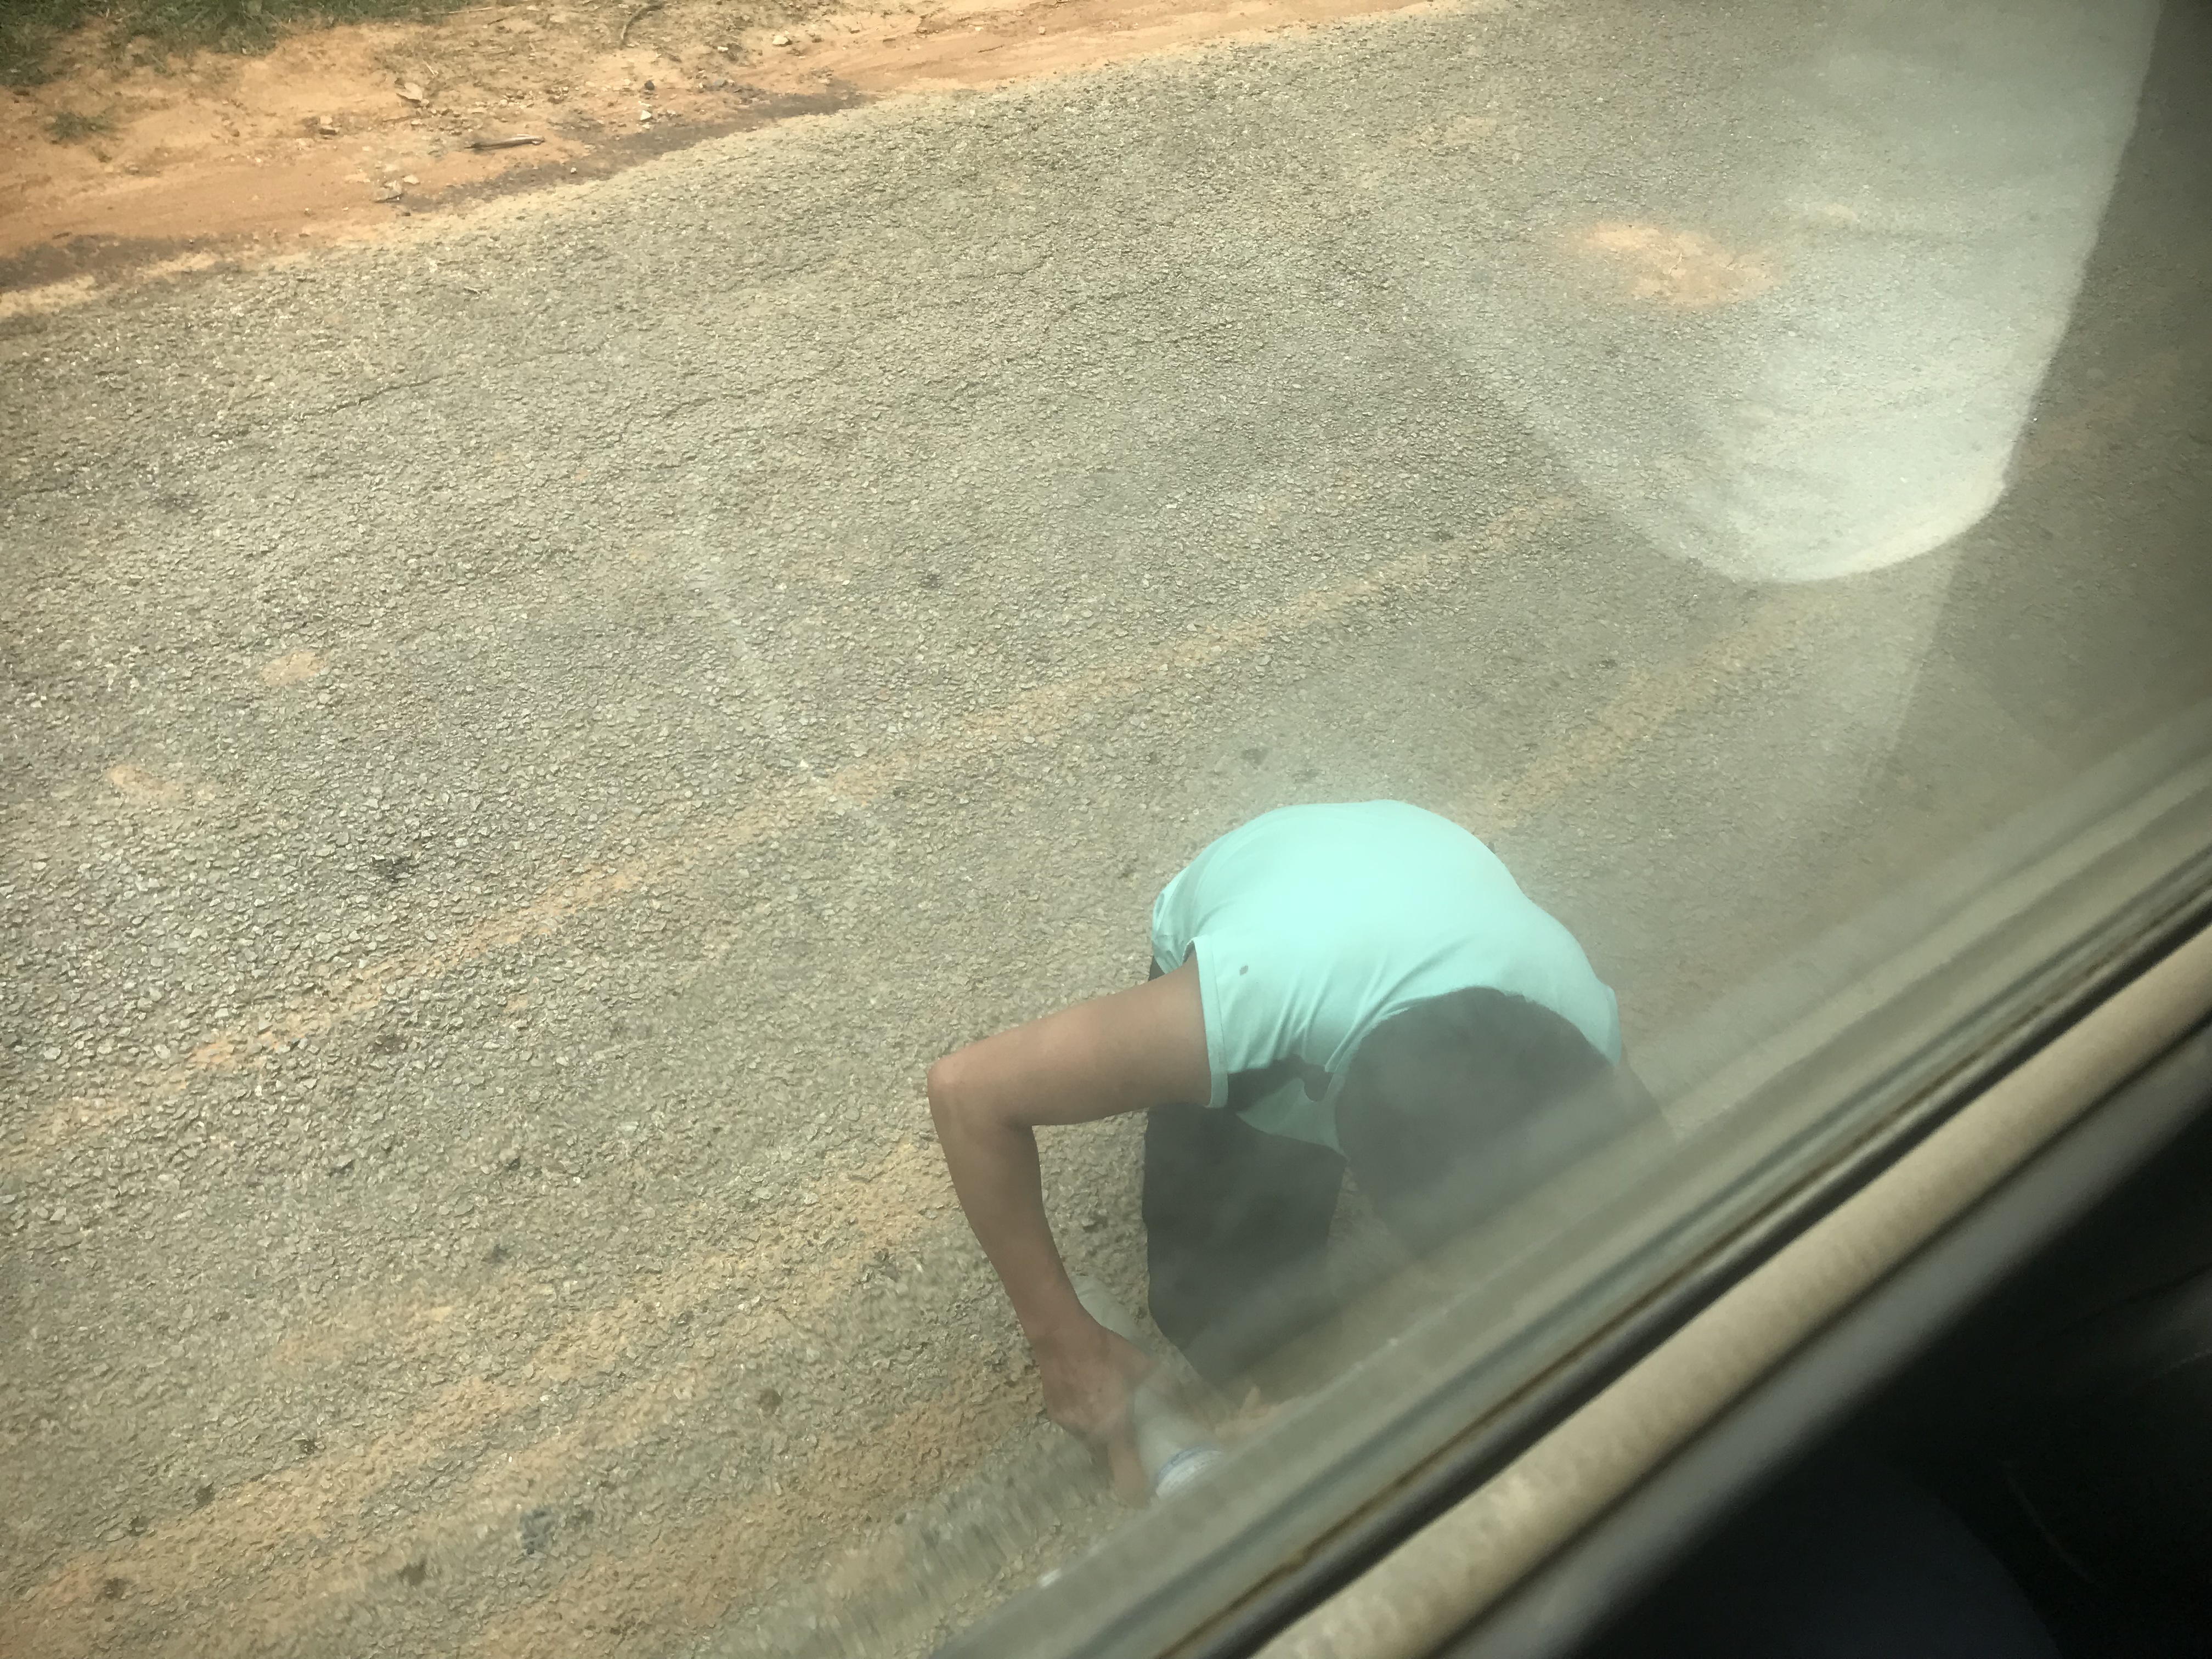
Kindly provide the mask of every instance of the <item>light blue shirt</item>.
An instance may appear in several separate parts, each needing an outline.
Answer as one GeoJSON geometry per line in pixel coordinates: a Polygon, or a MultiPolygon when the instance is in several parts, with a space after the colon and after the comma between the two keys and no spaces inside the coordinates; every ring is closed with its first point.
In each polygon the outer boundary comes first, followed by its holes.
{"type": "Polygon", "coordinates": [[[1568,930],[1523,895],[1502,862],[1470,833],[1436,814],[1399,802],[1297,805],[1270,811],[1212,842],[1158,896],[1152,914],[1152,953],[1162,972],[1196,957],[1214,1109],[1227,1105],[1232,1077],[1291,1060],[1304,1069],[1240,1108],[1247,1121],[1267,1132],[1335,1147],[1335,1103],[1355,1049],[1375,1026],[1419,1000],[1476,987],[1517,995],[1558,1012],[1611,1061],[1620,1060],[1620,1036],[1616,1001],[1568,930]]]}

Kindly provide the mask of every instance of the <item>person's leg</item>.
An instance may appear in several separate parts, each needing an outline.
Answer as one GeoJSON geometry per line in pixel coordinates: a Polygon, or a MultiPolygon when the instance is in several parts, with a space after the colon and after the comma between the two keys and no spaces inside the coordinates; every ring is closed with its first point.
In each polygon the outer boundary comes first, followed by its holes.
{"type": "Polygon", "coordinates": [[[1235,1397],[1252,1365],[1324,1317],[1331,1309],[1326,1268],[1327,1243],[1342,1180],[1343,1158],[1329,1149],[1264,1133],[1227,1110],[1176,1104],[1147,1114],[1142,1207],[1147,1236],[1151,1311],[1156,1325],[1210,1383],[1235,1397]]]}

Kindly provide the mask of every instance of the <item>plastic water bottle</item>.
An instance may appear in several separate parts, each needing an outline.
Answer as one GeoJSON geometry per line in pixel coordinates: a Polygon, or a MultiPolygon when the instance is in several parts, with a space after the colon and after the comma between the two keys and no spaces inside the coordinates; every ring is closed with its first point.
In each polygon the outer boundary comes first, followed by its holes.
{"type": "MultiPolygon", "coordinates": [[[[1138,1456],[1155,1498],[1170,1497],[1196,1481],[1223,1457],[1222,1450],[1201,1426],[1176,1406],[1166,1394],[1149,1381],[1136,1387],[1132,1400],[1132,1420],[1138,1456]]],[[[1130,1315],[1103,1285],[1087,1274],[1073,1274],[1070,1279],[1081,1304],[1100,1325],[1141,1347],[1143,1344],[1130,1315]]]]}

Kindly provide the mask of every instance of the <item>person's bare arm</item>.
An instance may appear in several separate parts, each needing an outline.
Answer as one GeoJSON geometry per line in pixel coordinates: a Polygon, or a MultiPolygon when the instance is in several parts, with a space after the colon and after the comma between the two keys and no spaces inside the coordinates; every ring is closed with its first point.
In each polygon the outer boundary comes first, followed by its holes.
{"type": "Polygon", "coordinates": [[[1034,1127],[1086,1121],[1181,1101],[1204,1102],[1211,1089],[1195,964],[1188,965],[1138,988],[1088,1001],[960,1049],[931,1066],[927,1084],[932,1113],[954,1185],[968,1219],[1005,1287],[1038,1364],[1048,1415],[1094,1446],[1107,1459],[1119,1488],[1129,1490],[1133,1462],[1127,1429],[1129,1389],[1149,1367],[1140,1352],[1096,1323],[1078,1302],[1045,1218],[1034,1127]]]}

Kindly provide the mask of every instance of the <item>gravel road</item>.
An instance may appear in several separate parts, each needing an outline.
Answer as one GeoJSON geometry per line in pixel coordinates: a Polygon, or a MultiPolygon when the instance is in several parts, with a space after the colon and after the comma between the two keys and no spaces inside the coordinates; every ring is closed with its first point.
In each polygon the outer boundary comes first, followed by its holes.
{"type": "MultiPolygon", "coordinates": [[[[0,1649],[32,1655],[891,1653],[922,1650],[1120,1519],[1081,1458],[1041,1420],[1018,1339],[942,1178],[920,1086],[927,1060],[962,1041],[1139,975],[1151,895],[1209,837],[1274,804],[1389,794],[1456,815],[1580,933],[1645,1044],[2168,711],[2203,695],[2209,347],[2200,292],[2211,190],[2181,72],[2157,66],[2094,255],[1998,510],[1939,551],[1834,582],[1743,581],[1647,534],[1617,490],[1711,456],[1591,457],[1594,427],[1500,381],[1492,341],[1607,384],[1624,447],[1730,398],[1729,349],[1789,321],[1806,216],[1764,169],[1778,116],[1755,70],[1801,47],[1773,10],[1588,3],[1440,8],[966,96],[892,101],[742,136],[445,229],[5,324],[6,939],[0,1649]]],[[[1054,1136],[1048,1195],[1073,1257],[1142,1302],[1131,1125],[1054,1136]]],[[[2166,21],[2161,64],[2197,45],[2186,12],[2166,21]]]]}

